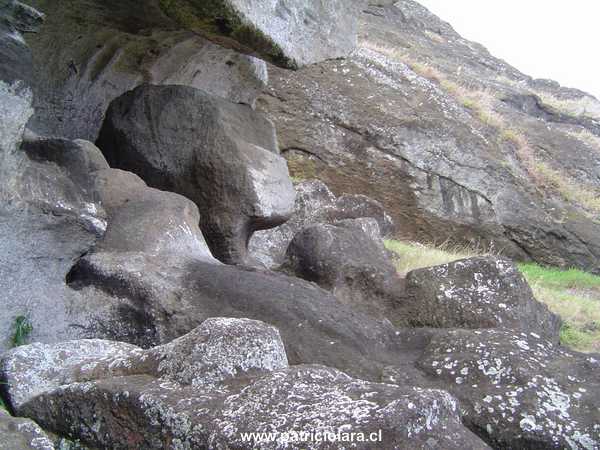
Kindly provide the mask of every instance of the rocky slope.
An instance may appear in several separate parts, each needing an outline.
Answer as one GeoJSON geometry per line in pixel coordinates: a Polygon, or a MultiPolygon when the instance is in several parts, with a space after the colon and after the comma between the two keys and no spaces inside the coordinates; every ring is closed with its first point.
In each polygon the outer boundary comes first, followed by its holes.
{"type": "MultiPolygon", "coordinates": [[[[600,445],[600,355],[577,354],[559,346],[560,320],[536,300],[511,260],[496,257],[476,258],[397,276],[381,234],[477,240],[503,248],[509,256],[597,269],[596,226],[590,201],[566,202],[564,184],[548,184],[537,166],[573,176],[581,170],[591,190],[596,181],[590,164],[562,157],[559,151],[523,156],[523,146],[541,148],[580,131],[598,133],[594,98],[524,77],[470,43],[412,1],[378,3],[283,0],[264,10],[244,0],[138,2],[81,0],[33,1],[46,16],[16,0],[0,0],[0,274],[1,394],[13,416],[0,414],[0,427],[12,449],[63,449],[67,437],[85,448],[341,448],[322,440],[323,433],[379,435],[378,448],[452,448],[597,449],[600,445]],[[31,324],[30,344],[10,349],[16,318],[31,324]],[[584,111],[564,111],[544,104],[540,91],[573,105],[589,102],[584,111]],[[501,123],[512,114],[533,125],[526,139],[501,123]],[[495,91],[492,109],[473,103],[473,93],[495,91]],[[290,436],[320,432],[321,439],[290,440],[290,436]],[[275,432],[272,440],[245,433],[275,432]],[[470,67],[452,66],[448,55],[470,67]],[[557,130],[541,131],[551,121],[557,130]]],[[[358,441],[351,448],[373,448],[372,442],[358,441]]]]}

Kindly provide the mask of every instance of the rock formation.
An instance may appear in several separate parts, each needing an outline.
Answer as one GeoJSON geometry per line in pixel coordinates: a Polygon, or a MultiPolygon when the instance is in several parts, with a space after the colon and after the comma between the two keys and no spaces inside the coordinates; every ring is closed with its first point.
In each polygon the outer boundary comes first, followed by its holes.
{"type": "MultiPolygon", "coordinates": [[[[597,449],[600,445],[600,355],[582,355],[560,346],[560,320],[539,303],[509,257],[598,270],[599,232],[588,196],[570,202],[562,184],[549,185],[527,164],[533,162],[565,176],[583,174],[585,189],[596,189],[597,177],[586,158],[600,131],[598,102],[585,94],[526,77],[460,36],[412,0],[367,5],[357,1],[288,0],[257,5],[239,0],[150,0],[142,8],[132,0],[34,0],[33,8],[15,0],[0,0],[0,303],[0,393],[11,414],[0,412],[1,444],[13,449],[64,449],[68,438],[76,448],[339,448],[321,436],[357,433],[379,437],[375,448],[497,449],[597,449]],[[474,258],[397,275],[381,235],[478,241],[503,251],[505,257],[474,258]],[[473,92],[496,92],[491,109],[474,103],[473,92]],[[498,118],[492,114],[528,128],[526,144],[498,118]],[[33,326],[30,334],[12,340],[16,318],[33,326]],[[527,146],[548,148],[546,157],[525,153],[527,146]]],[[[359,441],[354,448],[374,448],[373,442],[359,441]]]]}
{"type": "Polygon", "coordinates": [[[108,110],[98,141],[111,166],[135,172],[152,187],[177,192],[194,201],[199,208],[201,228],[215,256],[226,263],[247,263],[247,245],[251,235],[256,230],[273,227],[286,221],[291,215],[294,202],[294,192],[285,160],[280,157],[274,130],[270,122],[247,107],[219,99],[195,88],[172,86],[142,86],[114,100],[108,110]]]}

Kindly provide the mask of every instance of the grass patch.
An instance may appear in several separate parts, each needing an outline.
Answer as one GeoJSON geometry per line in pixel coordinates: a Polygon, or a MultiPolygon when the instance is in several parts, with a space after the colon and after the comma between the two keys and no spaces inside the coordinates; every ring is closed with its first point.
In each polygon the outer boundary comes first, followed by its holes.
{"type": "MultiPolygon", "coordinates": [[[[551,311],[560,316],[563,321],[560,338],[562,344],[577,351],[586,352],[600,352],[600,277],[577,269],[564,270],[545,267],[532,263],[521,263],[518,267],[530,285],[536,298],[547,305],[551,311]]],[[[486,252],[466,247],[444,245],[436,247],[416,243],[387,240],[384,245],[398,256],[396,263],[398,272],[403,276],[412,270],[443,264],[465,258],[484,255],[486,252]]]]}
{"type": "Polygon", "coordinates": [[[396,262],[397,269],[400,275],[404,276],[409,272],[416,269],[434,266],[448,263],[457,260],[477,256],[483,254],[476,251],[471,250],[466,247],[452,246],[445,244],[438,246],[431,246],[410,242],[405,242],[394,240],[385,240],[386,249],[387,248],[399,256],[396,262]]]}
{"type": "Polygon", "coordinates": [[[28,344],[29,337],[32,331],[33,331],[33,327],[28,317],[22,315],[15,318],[13,326],[14,330],[13,334],[11,338],[11,343],[12,347],[16,347],[28,344]]]}

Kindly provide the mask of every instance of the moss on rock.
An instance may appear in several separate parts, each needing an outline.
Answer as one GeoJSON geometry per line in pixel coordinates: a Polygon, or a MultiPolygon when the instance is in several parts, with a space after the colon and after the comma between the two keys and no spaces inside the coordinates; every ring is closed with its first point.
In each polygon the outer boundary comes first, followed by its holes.
{"type": "Polygon", "coordinates": [[[292,60],[286,57],[282,49],[276,43],[260,30],[243,19],[226,0],[159,0],[160,7],[166,15],[183,27],[199,33],[211,39],[222,42],[218,37],[223,37],[234,40],[242,46],[239,50],[255,52],[278,65],[289,68],[297,68],[297,64],[292,60]]]}

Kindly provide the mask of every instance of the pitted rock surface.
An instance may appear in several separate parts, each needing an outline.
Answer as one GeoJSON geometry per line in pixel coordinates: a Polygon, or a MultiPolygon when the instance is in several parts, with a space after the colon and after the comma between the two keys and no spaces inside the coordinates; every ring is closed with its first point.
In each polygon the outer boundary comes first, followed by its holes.
{"type": "Polygon", "coordinates": [[[28,419],[12,417],[4,410],[0,408],[0,434],[1,438],[0,445],[0,450],[55,450],[55,446],[49,436],[34,422],[28,419]]]}
{"type": "Polygon", "coordinates": [[[295,195],[285,160],[280,156],[273,127],[269,121],[246,106],[234,104],[212,96],[198,89],[180,86],[156,86],[144,85],[120,97],[111,104],[97,143],[113,167],[133,171],[152,187],[175,192],[190,198],[199,207],[201,228],[214,256],[226,263],[248,263],[247,244],[253,231],[278,226],[292,215],[295,195]]]}
{"type": "MultiPolygon", "coordinates": [[[[461,424],[457,401],[444,391],[400,387],[357,380],[337,370],[320,366],[304,366],[288,367],[283,345],[276,330],[262,323],[243,319],[210,319],[195,331],[165,346],[145,351],[138,348],[102,341],[70,342],[45,348],[26,346],[4,357],[2,377],[8,381],[9,397],[15,388],[20,394],[19,412],[38,421],[50,430],[72,436],[91,446],[105,448],[246,448],[249,444],[242,439],[242,433],[278,432],[276,439],[270,442],[250,439],[253,448],[322,448],[332,447],[322,442],[286,442],[284,433],[331,433],[344,432],[381,433],[382,442],[377,443],[378,448],[390,449],[404,446],[483,449],[488,447],[461,424]],[[11,372],[20,369],[19,362],[36,360],[39,365],[56,364],[57,373],[45,372],[48,382],[34,391],[25,392],[15,383],[30,383],[24,378],[17,380],[11,372]],[[184,361],[191,363],[184,372],[180,370],[184,361]],[[116,351],[113,358],[107,355],[111,348],[116,351]]],[[[359,443],[355,448],[371,448],[369,444],[359,443]]]]}
{"type": "Polygon", "coordinates": [[[584,355],[569,352],[558,347],[533,332],[521,333],[499,330],[455,330],[439,332],[431,341],[417,362],[417,367],[426,373],[436,386],[442,386],[457,397],[466,411],[463,421],[493,447],[502,448],[594,449],[600,446],[600,386],[598,375],[600,368],[600,355],[584,355]]]}
{"type": "Polygon", "coordinates": [[[532,331],[556,343],[559,337],[560,319],[543,304],[536,300],[529,286],[513,262],[493,257],[480,257],[462,260],[439,266],[411,271],[406,278],[407,301],[403,304],[412,326],[425,326],[445,328],[505,328],[532,331]]]}

